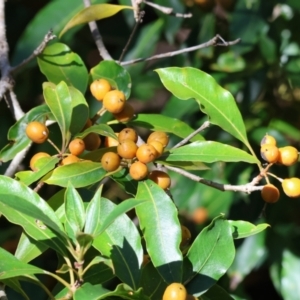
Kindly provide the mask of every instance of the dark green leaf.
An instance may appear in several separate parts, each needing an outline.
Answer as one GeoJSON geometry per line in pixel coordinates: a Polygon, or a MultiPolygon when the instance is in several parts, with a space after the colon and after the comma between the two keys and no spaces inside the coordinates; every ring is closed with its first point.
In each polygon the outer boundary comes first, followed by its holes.
{"type": "Polygon", "coordinates": [[[178,218],[178,213],[175,205],[169,196],[157,185],[150,180],[139,182],[136,198],[137,202],[141,199],[148,199],[148,201],[139,206],[136,207],[136,212],[140,222],[140,227],[143,232],[146,243],[147,251],[150,256],[154,266],[156,267],[164,280],[169,283],[174,282],[181,282],[182,272],[182,255],[180,251],[179,246],[181,239],[181,230],[178,218]]]}
{"type": "Polygon", "coordinates": [[[18,259],[8,252],[1,248],[0,249],[0,280],[19,276],[26,276],[32,274],[45,274],[45,271],[39,268],[32,265],[27,264],[18,260],[18,259]]]}
{"type": "Polygon", "coordinates": [[[110,291],[104,288],[103,287],[103,286],[99,284],[97,285],[93,285],[88,282],[86,283],[84,283],[80,288],[75,291],[73,299],[76,300],[81,300],[86,299],[93,300],[104,299],[106,298],[102,298],[101,295],[107,295],[110,291]]]}
{"type": "Polygon", "coordinates": [[[219,56],[216,63],[211,65],[211,69],[215,71],[231,73],[234,72],[240,72],[244,70],[246,66],[246,63],[242,56],[240,56],[232,51],[221,54],[220,56],[219,56]]]}
{"type": "Polygon", "coordinates": [[[88,7],[85,8],[78,13],[70,20],[69,21],[63,29],[60,34],[60,37],[67,31],[71,28],[78,25],[83,24],[90,23],[88,22],[99,20],[113,16],[121,10],[126,9],[133,9],[133,8],[129,6],[125,6],[109,4],[99,4],[97,5],[92,5],[88,7]]]}
{"type": "Polygon", "coordinates": [[[21,294],[26,300],[30,300],[30,299],[22,288],[17,276],[17,278],[15,278],[3,279],[2,282],[4,285],[9,287],[15,291],[21,294]]]}
{"type": "MultiPolygon", "coordinates": [[[[190,126],[183,122],[177,119],[169,117],[163,115],[153,114],[138,114],[137,117],[130,121],[130,125],[134,126],[138,126],[149,129],[153,131],[161,131],[171,133],[183,138],[187,137],[190,134],[194,132],[194,131],[190,126]]],[[[191,141],[195,141],[204,140],[204,138],[199,134],[198,134],[192,138],[191,141]]]]}
{"type": "MultiPolygon", "coordinates": [[[[117,276],[125,283],[136,289],[140,278],[141,270],[140,270],[143,259],[143,252],[140,235],[134,224],[126,214],[124,214],[115,219],[115,220],[106,230],[105,232],[95,238],[93,245],[103,255],[112,259],[116,276],[117,276]]],[[[106,216],[113,212],[116,207],[112,202],[102,197],[100,203],[101,204],[100,213],[98,219],[100,226],[105,222],[106,216]]]]}
{"type": "Polygon", "coordinates": [[[223,288],[216,284],[212,286],[206,293],[202,295],[203,300],[234,300],[223,288]]]}
{"type": "Polygon", "coordinates": [[[243,161],[249,163],[259,163],[257,158],[238,148],[234,147],[224,144],[212,141],[198,141],[178,148],[169,150],[168,152],[162,155],[159,159],[169,161],[187,161],[211,163],[219,161],[230,162],[238,162],[243,161]]]}
{"type": "Polygon", "coordinates": [[[129,174],[128,169],[125,168],[115,173],[110,177],[119,184],[121,188],[122,188],[129,194],[133,196],[135,196],[137,191],[138,182],[135,180],[133,180],[129,174]]]}
{"type": "Polygon", "coordinates": [[[246,221],[236,221],[228,220],[229,225],[230,224],[232,232],[232,235],[234,239],[245,238],[256,234],[259,233],[269,227],[271,225],[264,223],[256,225],[246,221]]]}
{"type": "Polygon", "coordinates": [[[164,86],[177,97],[183,100],[194,98],[199,103],[201,111],[207,114],[211,123],[219,126],[224,130],[243,142],[250,150],[251,148],[247,138],[244,122],[233,97],[228,91],[219,86],[215,80],[208,74],[200,70],[188,67],[184,68],[171,67],[169,68],[155,70],[157,71],[164,86]]]}
{"type": "Polygon", "coordinates": [[[112,87],[121,91],[125,94],[126,99],[128,99],[130,95],[131,89],[131,80],[130,75],[127,70],[114,61],[106,61],[104,60],[90,70],[90,74],[91,78],[92,81],[103,78],[109,81],[112,87]]]}
{"type": "Polygon", "coordinates": [[[183,281],[186,285],[187,289],[189,293],[198,296],[202,294],[215,284],[218,279],[225,273],[232,263],[235,255],[235,250],[230,226],[223,216],[219,216],[213,220],[211,224],[203,229],[199,235],[196,238],[190,248],[184,260],[184,270],[183,281]]]}
{"type": "MultiPolygon", "coordinates": [[[[62,43],[56,43],[46,47],[42,53],[38,57],[38,63],[41,71],[46,77],[48,81],[58,85],[62,81],[66,82],[66,85],[73,86],[83,93],[85,93],[87,87],[88,81],[88,72],[84,63],[78,54],[72,52],[70,48],[66,45],[62,43]]],[[[69,105],[69,110],[71,107],[69,105]]]]}
{"type": "Polygon", "coordinates": [[[103,124],[98,124],[90,127],[81,133],[77,134],[76,137],[81,138],[83,138],[88,135],[88,134],[93,132],[103,136],[106,136],[111,137],[115,139],[119,139],[118,138],[113,130],[109,125],[103,124]]]}
{"type": "Polygon", "coordinates": [[[44,180],[46,183],[61,186],[66,188],[69,181],[75,188],[84,187],[98,182],[105,177],[106,173],[103,169],[100,163],[91,162],[87,161],[81,161],[75,163],[63,166],[56,168],[50,176],[44,180]]]}

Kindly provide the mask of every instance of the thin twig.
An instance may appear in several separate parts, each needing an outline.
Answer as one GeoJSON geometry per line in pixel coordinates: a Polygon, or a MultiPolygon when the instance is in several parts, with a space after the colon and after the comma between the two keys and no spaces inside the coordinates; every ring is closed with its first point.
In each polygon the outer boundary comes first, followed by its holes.
{"type": "Polygon", "coordinates": [[[200,132],[209,127],[210,126],[210,122],[209,121],[205,121],[202,125],[201,127],[200,127],[196,130],[181,141],[179,143],[172,147],[172,149],[175,149],[184,145],[185,144],[196,135],[200,132]]]}
{"type": "Polygon", "coordinates": [[[15,74],[17,72],[21,69],[32,60],[42,53],[47,45],[50,41],[56,38],[56,35],[54,35],[52,30],[49,30],[47,34],[45,35],[43,40],[40,45],[36,48],[30,56],[22,61],[19,65],[16,66],[11,68],[10,72],[11,74],[15,74]]]}
{"type": "Polygon", "coordinates": [[[207,180],[203,178],[188,172],[179,168],[164,165],[165,168],[171,170],[188,178],[192,180],[206,185],[212,187],[221,191],[230,191],[250,193],[254,191],[262,190],[263,186],[255,186],[258,182],[258,178],[260,178],[260,175],[254,178],[251,182],[244,185],[234,185],[222,184],[214,182],[210,180],[207,180]]]}
{"type": "Polygon", "coordinates": [[[144,17],[145,13],[144,11],[140,11],[138,16],[137,21],[134,26],[132,33],[131,33],[129,38],[120,56],[119,61],[120,62],[122,61],[125,54],[129,46],[136,31],[139,25],[142,21],[143,17],[144,17]]]}
{"type": "Polygon", "coordinates": [[[191,18],[192,16],[192,14],[191,13],[185,14],[179,13],[175,13],[173,8],[163,6],[144,0],[142,2],[149,6],[150,6],[164,13],[165,14],[172,15],[176,17],[187,18],[191,18]]]}
{"type": "MultiPolygon", "coordinates": [[[[95,21],[90,21],[92,22],[89,22],[90,31],[91,31],[93,38],[98,49],[100,56],[105,60],[113,60],[106,48],[103,42],[102,37],[100,33],[97,25],[95,21]]],[[[87,7],[91,6],[91,1],[89,0],[83,0],[85,7],[87,7]]]]}
{"type": "Polygon", "coordinates": [[[225,41],[221,36],[217,34],[216,36],[207,42],[203,43],[199,45],[175,51],[159,54],[146,58],[140,58],[120,63],[123,66],[132,64],[145,61],[149,61],[167,57],[172,57],[181,54],[194,51],[211,46],[231,46],[236,44],[240,42],[241,40],[240,38],[233,41],[229,41],[229,42],[225,41]],[[217,41],[220,40],[220,42],[217,41]]]}

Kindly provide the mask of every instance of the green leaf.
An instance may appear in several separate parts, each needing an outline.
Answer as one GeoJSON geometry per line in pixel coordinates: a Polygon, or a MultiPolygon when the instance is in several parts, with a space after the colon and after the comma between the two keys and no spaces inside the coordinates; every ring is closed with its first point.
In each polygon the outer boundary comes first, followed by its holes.
{"type": "Polygon", "coordinates": [[[48,245],[38,242],[31,237],[25,233],[22,233],[22,234],[19,240],[17,248],[15,253],[15,257],[25,263],[32,261],[32,260],[40,255],[48,249],[48,245]]]}
{"type": "MultiPolygon", "coordinates": [[[[138,126],[149,129],[153,131],[161,131],[165,132],[172,133],[182,138],[186,137],[195,131],[190,126],[183,122],[177,119],[169,117],[163,115],[153,114],[138,114],[137,117],[130,121],[129,124],[133,126],[138,126]]],[[[205,140],[200,134],[196,134],[190,141],[194,141],[205,140]]]]}
{"type": "Polygon", "coordinates": [[[215,284],[218,279],[223,276],[232,263],[235,255],[235,250],[230,226],[226,219],[221,215],[213,220],[211,224],[203,229],[199,235],[196,238],[190,248],[184,260],[184,270],[183,281],[185,284],[189,293],[198,296],[202,294],[215,284]]]}
{"type": "Polygon", "coordinates": [[[157,185],[150,180],[146,180],[138,183],[138,189],[136,197],[137,202],[141,199],[148,199],[148,201],[139,206],[136,207],[136,211],[140,224],[141,229],[143,232],[146,243],[147,251],[151,258],[153,264],[158,270],[164,280],[169,283],[174,282],[181,282],[182,272],[182,254],[179,248],[179,245],[181,241],[181,230],[176,206],[170,197],[157,185]]]}
{"type": "Polygon", "coordinates": [[[223,288],[216,284],[212,286],[206,293],[202,295],[203,300],[218,300],[222,299],[223,300],[234,300],[223,288]]]}
{"type": "Polygon", "coordinates": [[[85,210],[83,202],[80,195],[72,185],[69,181],[65,194],[65,206],[64,204],[65,210],[66,222],[68,223],[70,231],[67,232],[69,237],[73,239],[82,231],[84,226],[85,220],[85,210]]]}
{"type": "Polygon", "coordinates": [[[177,97],[183,100],[194,98],[199,104],[201,111],[209,116],[209,121],[213,124],[217,125],[241,141],[250,149],[252,149],[248,141],[244,124],[243,119],[232,95],[226,90],[219,86],[215,80],[208,74],[200,70],[189,67],[184,68],[170,67],[156,70],[159,75],[161,80],[165,87],[177,97]]]}
{"type": "Polygon", "coordinates": [[[64,142],[69,136],[69,132],[71,121],[71,115],[69,111],[72,104],[72,99],[70,94],[69,89],[66,83],[62,81],[57,85],[50,83],[43,83],[43,92],[45,101],[49,107],[55,118],[60,128],[64,142]]]}
{"type": "Polygon", "coordinates": [[[83,138],[88,135],[88,134],[93,132],[103,136],[106,136],[111,137],[117,140],[118,138],[115,133],[113,129],[108,125],[104,124],[96,124],[98,125],[94,125],[88,128],[84,131],[76,135],[77,138],[83,138]]]}
{"type": "Polygon", "coordinates": [[[117,182],[120,187],[125,190],[128,194],[133,196],[134,198],[135,196],[137,191],[138,183],[135,179],[134,181],[129,174],[128,169],[124,168],[119,171],[113,174],[111,177],[115,182],[117,182]]]}
{"type": "Polygon", "coordinates": [[[4,249],[0,248],[0,280],[20,276],[27,276],[31,274],[45,274],[45,271],[39,268],[32,265],[30,265],[20,261],[15,257],[4,249]]]}
{"type": "Polygon", "coordinates": [[[128,99],[130,95],[131,89],[131,80],[130,75],[127,70],[114,61],[110,61],[104,60],[90,70],[91,81],[93,81],[97,79],[106,79],[110,83],[112,87],[121,91],[125,94],[126,99],[128,99]]]}
{"type": "Polygon", "coordinates": [[[71,28],[78,25],[88,23],[92,21],[100,20],[106,18],[113,16],[121,10],[126,9],[133,9],[133,8],[129,6],[125,6],[108,4],[100,4],[96,5],[92,5],[88,7],[85,8],[75,15],[66,25],[61,32],[59,36],[61,38],[63,34],[71,28]]]}
{"type": "Polygon", "coordinates": [[[208,170],[209,168],[208,166],[201,162],[185,161],[169,161],[163,158],[167,157],[168,154],[166,153],[154,161],[157,163],[159,163],[164,165],[169,166],[180,168],[186,170],[208,170]]]}
{"type": "Polygon", "coordinates": [[[88,72],[84,63],[78,54],[72,52],[70,48],[66,45],[62,43],[55,43],[46,47],[42,53],[38,57],[38,61],[39,67],[41,71],[46,77],[48,81],[58,85],[62,81],[66,82],[68,86],[73,86],[83,93],[85,93],[87,87],[88,81],[88,72]]]}
{"type": "Polygon", "coordinates": [[[92,285],[91,283],[87,282],[80,287],[80,288],[75,291],[73,298],[75,300],[79,300],[86,299],[93,300],[104,299],[106,298],[102,298],[101,295],[107,295],[110,291],[106,289],[101,285],[100,284],[96,285],[92,285]]]}
{"type": "Polygon", "coordinates": [[[219,161],[230,162],[238,162],[243,161],[249,163],[259,163],[257,158],[238,148],[234,147],[224,144],[212,141],[197,141],[182,147],[171,149],[166,153],[165,153],[158,159],[169,161],[187,161],[211,163],[219,161]]]}
{"type": "Polygon", "coordinates": [[[236,221],[228,220],[229,225],[231,226],[232,234],[233,238],[236,239],[245,238],[256,234],[259,233],[269,227],[271,225],[264,223],[256,225],[246,221],[236,221]]]}
{"type": "Polygon", "coordinates": [[[231,73],[236,72],[240,72],[244,70],[246,66],[246,63],[242,56],[240,56],[232,51],[221,54],[221,55],[218,56],[217,63],[211,65],[211,69],[215,71],[231,73]]]}
{"type": "MultiPolygon", "coordinates": [[[[94,240],[93,246],[105,256],[111,258],[114,266],[115,273],[122,281],[130,286],[134,289],[136,289],[140,280],[141,270],[140,270],[143,259],[143,252],[140,235],[135,225],[125,213],[117,218],[115,220],[106,230],[105,232],[97,236],[94,240]]],[[[101,227],[104,222],[106,217],[106,216],[113,212],[116,207],[112,202],[104,198],[101,198],[100,205],[100,215],[97,217],[101,227]]]]}
{"type": "Polygon", "coordinates": [[[17,276],[17,278],[15,278],[3,279],[2,282],[4,285],[9,287],[15,291],[21,294],[26,300],[30,300],[30,299],[22,288],[17,276]]]}
{"type": "Polygon", "coordinates": [[[30,145],[31,141],[30,140],[25,133],[26,128],[28,123],[34,121],[39,121],[43,122],[47,119],[51,119],[52,115],[47,105],[41,105],[34,108],[27,113],[10,128],[8,132],[8,136],[9,144],[2,149],[0,153],[0,161],[5,162],[9,161],[13,158],[21,151],[25,148],[30,145]]]}
{"type": "Polygon", "coordinates": [[[91,162],[87,161],[80,161],[75,163],[63,166],[58,167],[53,171],[51,175],[44,180],[45,183],[50,184],[57,185],[63,187],[67,187],[69,181],[75,188],[84,187],[98,182],[103,179],[106,175],[106,171],[104,171],[100,163],[91,162]]]}
{"type": "Polygon", "coordinates": [[[25,184],[30,185],[38,180],[43,176],[55,168],[59,160],[57,157],[44,157],[40,159],[39,159],[35,165],[38,170],[33,172],[34,171],[22,171],[15,174],[16,178],[17,178],[25,184]]]}

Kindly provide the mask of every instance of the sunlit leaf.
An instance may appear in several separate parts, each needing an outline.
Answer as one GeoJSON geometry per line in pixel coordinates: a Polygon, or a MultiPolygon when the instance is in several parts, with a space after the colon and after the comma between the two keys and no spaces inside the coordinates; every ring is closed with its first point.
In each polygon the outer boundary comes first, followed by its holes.
{"type": "Polygon", "coordinates": [[[264,223],[256,225],[246,221],[236,221],[228,220],[229,225],[230,224],[232,232],[233,238],[237,239],[241,238],[245,238],[258,233],[271,226],[268,224],[264,223]]]}

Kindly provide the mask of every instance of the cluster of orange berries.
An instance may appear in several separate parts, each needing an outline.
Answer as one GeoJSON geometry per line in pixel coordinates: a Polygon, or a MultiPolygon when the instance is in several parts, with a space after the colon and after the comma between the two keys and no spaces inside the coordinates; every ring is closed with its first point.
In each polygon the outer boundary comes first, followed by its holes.
{"type": "Polygon", "coordinates": [[[95,99],[103,103],[103,107],[108,111],[113,114],[116,119],[121,122],[126,122],[130,120],[134,115],[134,109],[126,100],[125,94],[123,92],[116,89],[112,89],[112,87],[109,82],[105,79],[98,79],[94,80],[90,86],[90,90],[95,99]]]}
{"type": "Polygon", "coordinates": [[[170,283],[172,284],[168,285],[164,292],[162,300],[195,300],[198,298],[196,298],[192,295],[188,294],[186,289],[184,285],[180,283],[170,283]]]}
{"type": "Polygon", "coordinates": [[[111,138],[106,138],[105,145],[108,147],[117,146],[117,153],[111,151],[107,152],[101,157],[102,168],[109,172],[117,170],[120,165],[127,166],[129,167],[129,173],[134,180],[141,180],[147,177],[157,183],[161,188],[165,189],[169,188],[171,181],[168,174],[159,170],[155,170],[149,173],[147,164],[152,162],[160,156],[163,152],[168,143],[169,138],[166,133],[158,131],[151,133],[148,138],[146,143],[139,146],[137,145],[138,135],[134,129],[130,128],[124,128],[121,132],[117,133],[118,141],[111,138]]]}
{"type": "MultiPolygon", "coordinates": [[[[289,146],[278,148],[276,140],[273,136],[266,134],[261,142],[261,155],[264,160],[271,164],[275,164],[274,163],[286,166],[291,166],[298,162],[299,155],[298,151],[295,147],[289,146]]],[[[291,198],[295,198],[300,196],[300,179],[295,177],[291,178],[282,179],[278,178],[281,183],[284,193],[291,198]]],[[[261,192],[263,200],[268,203],[274,203],[278,201],[280,196],[280,193],[277,187],[272,184],[266,184],[263,188],[261,192]]]]}

